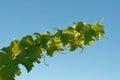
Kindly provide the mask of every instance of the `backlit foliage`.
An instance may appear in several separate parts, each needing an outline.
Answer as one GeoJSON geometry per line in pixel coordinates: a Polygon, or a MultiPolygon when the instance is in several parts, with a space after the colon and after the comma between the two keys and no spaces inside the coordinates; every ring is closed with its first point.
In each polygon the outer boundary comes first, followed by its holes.
{"type": "Polygon", "coordinates": [[[18,77],[21,73],[21,70],[18,65],[20,64],[24,66],[26,68],[27,72],[29,72],[31,71],[33,67],[35,62],[40,63],[40,59],[45,55],[53,57],[56,52],[62,51],[67,48],[70,50],[68,51],[73,51],[77,49],[78,48],[84,48],[84,47],[92,44],[96,41],[104,37],[104,30],[103,25],[98,22],[93,23],[95,24],[85,24],[85,23],[80,21],[80,22],[73,23],[73,26],[68,26],[66,29],[62,30],[55,28],[55,33],[53,34],[49,33],[51,32],[46,32],[42,34],[38,33],[34,33],[33,35],[28,35],[24,36],[21,40],[17,40],[17,39],[12,41],[8,47],[3,47],[0,52],[0,80],[16,80],[14,79],[17,74],[18,77]]]}

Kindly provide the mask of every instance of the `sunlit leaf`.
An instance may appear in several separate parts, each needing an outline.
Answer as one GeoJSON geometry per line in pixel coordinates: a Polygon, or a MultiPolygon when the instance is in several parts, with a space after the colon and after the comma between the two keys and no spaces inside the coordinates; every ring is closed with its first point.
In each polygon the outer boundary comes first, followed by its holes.
{"type": "Polygon", "coordinates": [[[15,54],[19,52],[19,40],[16,40],[12,41],[10,46],[12,51],[12,54],[15,54]]]}
{"type": "Polygon", "coordinates": [[[100,22],[97,22],[93,24],[92,27],[93,30],[101,32],[104,32],[103,26],[100,24],[98,23],[100,22]]]}
{"type": "Polygon", "coordinates": [[[85,26],[83,22],[79,21],[81,22],[74,23],[73,28],[77,31],[79,32],[82,31],[85,26]]]}
{"type": "Polygon", "coordinates": [[[78,22],[73,23],[73,26],[69,26],[65,29],[61,30],[57,28],[54,28],[55,31],[57,31],[53,34],[49,33],[51,32],[46,32],[42,34],[38,33],[34,33],[33,35],[35,36],[29,35],[25,36],[20,40],[13,40],[10,45],[11,46],[5,47],[3,47],[0,51],[0,80],[15,80],[15,78],[13,78],[17,75],[18,77],[21,73],[21,70],[18,65],[21,64],[26,68],[27,72],[30,72],[34,66],[33,64],[35,63],[35,62],[39,64],[41,60],[45,55],[53,57],[55,53],[65,50],[66,48],[72,51],[77,50],[75,49],[79,48],[83,49],[86,46],[93,44],[95,41],[101,39],[103,36],[104,38],[104,27],[98,22],[97,22],[93,24],[86,24],[83,22],[80,21],[78,22]]]}
{"type": "Polygon", "coordinates": [[[100,39],[100,38],[104,37],[104,28],[99,22],[95,22],[97,23],[93,24],[92,28],[95,32],[95,35],[96,39],[100,39]]]}

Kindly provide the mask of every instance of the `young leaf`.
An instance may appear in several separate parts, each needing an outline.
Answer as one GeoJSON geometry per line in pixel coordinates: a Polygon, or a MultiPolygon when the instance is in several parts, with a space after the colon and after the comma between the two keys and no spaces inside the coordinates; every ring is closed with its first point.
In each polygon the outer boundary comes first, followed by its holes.
{"type": "Polygon", "coordinates": [[[14,40],[13,42],[12,40],[10,47],[13,55],[19,52],[20,51],[19,48],[19,40],[14,40]]]}

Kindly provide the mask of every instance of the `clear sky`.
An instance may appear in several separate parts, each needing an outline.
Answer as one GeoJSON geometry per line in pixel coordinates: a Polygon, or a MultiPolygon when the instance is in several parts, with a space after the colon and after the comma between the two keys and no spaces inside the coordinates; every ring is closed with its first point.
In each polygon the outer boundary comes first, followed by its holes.
{"type": "Polygon", "coordinates": [[[23,36],[37,32],[43,33],[43,32],[47,31],[54,32],[53,27],[58,27],[63,30],[66,26],[71,25],[75,21],[83,21],[87,23],[93,23],[96,21],[101,21],[102,17],[104,17],[104,21],[103,25],[105,26],[105,35],[108,39],[104,38],[92,45],[84,49],[83,53],[80,52],[80,50],[76,50],[75,52],[71,52],[67,51],[67,54],[62,54],[58,53],[52,58],[48,57],[47,56],[46,61],[49,66],[45,66],[43,62],[40,64],[35,64],[35,66],[31,72],[29,73],[28,74],[24,67],[20,66],[22,69],[22,74],[20,77],[16,77],[16,80],[120,80],[120,41],[120,9],[120,0],[0,0],[0,48],[4,47],[9,45],[11,41],[15,38],[19,39],[23,36]]]}

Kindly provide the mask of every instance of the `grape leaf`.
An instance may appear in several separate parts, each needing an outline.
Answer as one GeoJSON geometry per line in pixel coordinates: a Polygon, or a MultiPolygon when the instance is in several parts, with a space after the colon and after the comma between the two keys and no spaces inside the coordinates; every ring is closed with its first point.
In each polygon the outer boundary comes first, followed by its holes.
{"type": "Polygon", "coordinates": [[[19,44],[19,48],[22,50],[31,46],[32,44],[33,46],[33,41],[34,43],[33,39],[31,35],[26,35],[28,36],[23,37],[19,44]]]}
{"type": "Polygon", "coordinates": [[[56,30],[55,34],[51,34],[50,32],[46,32],[42,34],[38,33],[34,33],[33,35],[35,36],[29,35],[25,36],[20,40],[13,40],[9,46],[7,47],[3,47],[0,51],[0,80],[16,80],[13,78],[17,75],[18,77],[21,73],[21,71],[18,65],[21,64],[26,68],[27,72],[30,72],[34,66],[33,64],[36,63],[34,62],[40,63],[40,59],[45,55],[53,57],[56,52],[62,51],[67,48],[69,48],[70,51],[73,51],[77,49],[77,48],[81,48],[82,49],[86,46],[93,44],[95,41],[100,39],[104,37],[104,27],[98,22],[97,22],[93,24],[85,24],[84,22],[80,21],[75,23],[71,26],[69,26],[65,29],[61,30],[57,28],[54,28],[55,32],[56,30]]]}

